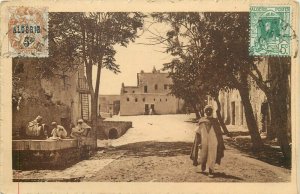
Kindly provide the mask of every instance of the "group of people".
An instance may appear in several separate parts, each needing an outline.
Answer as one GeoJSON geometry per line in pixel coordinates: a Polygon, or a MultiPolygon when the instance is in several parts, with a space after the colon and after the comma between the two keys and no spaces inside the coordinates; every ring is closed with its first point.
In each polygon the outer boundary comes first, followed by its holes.
{"type": "Polygon", "coordinates": [[[211,105],[207,105],[204,110],[205,114],[205,117],[201,117],[198,123],[198,127],[195,132],[195,138],[190,157],[192,159],[194,167],[200,164],[203,174],[208,166],[208,177],[214,177],[215,164],[221,164],[221,160],[224,156],[224,152],[225,148],[223,139],[222,135],[223,135],[218,119],[213,118],[213,108],[211,105]]]}
{"type": "Polygon", "coordinates": [[[57,124],[57,122],[52,122],[51,125],[52,129],[49,137],[48,133],[48,126],[42,123],[43,119],[41,116],[37,116],[34,120],[29,122],[27,127],[26,129],[26,133],[27,137],[37,139],[43,139],[48,138],[48,137],[52,139],[66,139],[64,138],[70,137],[76,139],[78,139],[83,136],[87,136],[91,128],[91,127],[84,122],[83,119],[79,119],[76,126],[72,126],[71,132],[68,136],[68,134],[65,128],[61,125],[57,124]]]}
{"type": "MultiPolygon", "coordinates": [[[[204,110],[206,116],[201,118],[198,123],[198,127],[195,132],[195,138],[193,146],[191,151],[190,158],[192,159],[194,167],[200,164],[202,172],[205,172],[208,166],[208,177],[214,177],[215,164],[221,164],[221,160],[224,156],[224,152],[225,148],[220,125],[217,118],[213,118],[213,106],[207,105],[204,110]]],[[[44,134],[47,134],[47,130],[45,130],[45,125],[41,123],[43,119],[41,116],[37,116],[37,118],[30,122],[27,127],[26,132],[27,136],[38,137],[44,134]]],[[[82,119],[79,119],[76,126],[73,126],[70,135],[71,138],[79,139],[83,136],[87,136],[87,134],[91,128],[90,126],[85,123],[82,119]]],[[[55,122],[51,122],[52,127],[51,136],[50,138],[55,139],[63,139],[68,137],[67,132],[63,126],[59,125],[55,122]]]]}

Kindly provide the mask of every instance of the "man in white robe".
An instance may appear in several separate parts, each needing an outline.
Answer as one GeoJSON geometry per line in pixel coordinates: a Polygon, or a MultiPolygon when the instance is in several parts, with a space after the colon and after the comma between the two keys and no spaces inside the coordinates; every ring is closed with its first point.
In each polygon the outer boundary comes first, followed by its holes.
{"type": "Polygon", "coordinates": [[[213,177],[215,166],[216,163],[220,164],[221,160],[221,159],[224,155],[224,149],[225,149],[222,136],[222,132],[219,124],[217,119],[213,118],[212,115],[213,110],[212,106],[208,105],[207,105],[204,110],[206,115],[206,117],[202,117],[199,121],[199,127],[196,131],[196,135],[200,135],[199,142],[200,147],[199,160],[198,160],[201,165],[201,169],[203,172],[206,170],[207,165],[209,169],[209,177],[213,177]]]}

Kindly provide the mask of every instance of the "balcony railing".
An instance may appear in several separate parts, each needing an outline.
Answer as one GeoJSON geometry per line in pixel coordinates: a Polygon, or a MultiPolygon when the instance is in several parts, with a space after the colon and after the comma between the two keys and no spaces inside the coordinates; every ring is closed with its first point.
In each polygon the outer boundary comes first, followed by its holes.
{"type": "Polygon", "coordinates": [[[89,93],[89,89],[88,84],[86,80],[86,78],[78,78],[78,91],[84,93],[89,93]]]}

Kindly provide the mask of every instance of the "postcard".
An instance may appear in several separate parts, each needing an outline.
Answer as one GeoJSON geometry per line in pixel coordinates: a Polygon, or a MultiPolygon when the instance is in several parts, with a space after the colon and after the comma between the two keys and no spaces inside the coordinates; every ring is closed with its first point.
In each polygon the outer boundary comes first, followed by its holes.
{"type": "Polygon", "coordinates": [[[286,0],[270,1],[214,1],[210,0],[154,1],[119,0],[113,1],[36,1],[17,1],[1,2],[1,54],[0,77],[1,88],[0,179],[0,193],[37,194],[75,193],[80,194],[163,194],[167,193],[182,194],[230,194],[235,193],[296,194],[298,181],[299,109],[299,2],[286,0]]]}

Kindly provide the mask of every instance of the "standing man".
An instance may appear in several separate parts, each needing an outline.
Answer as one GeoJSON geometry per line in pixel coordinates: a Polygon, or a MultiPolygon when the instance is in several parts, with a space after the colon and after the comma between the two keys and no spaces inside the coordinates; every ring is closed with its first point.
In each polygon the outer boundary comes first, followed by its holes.
{"type": "Polygon", "coordinates": [[[222,133],[218,120],[212,116],[213,114],[213,109],[211,105],[207,105],[204,110],[206,116],[201,118],[199,121],[199,127],[196,131],[195,141],[192,149],[191,158],[194,162],[193,164],[196,165],[198,164],[198,148],[200,147],[199,162],[201,165],[201,169],[203,173],[208,165],[209,173],[208,177],[213,177],[214,169],[216,163],[220,165],[221,160],[224,156],[224,150],[225,148],[223,140],[222,133]]]}

